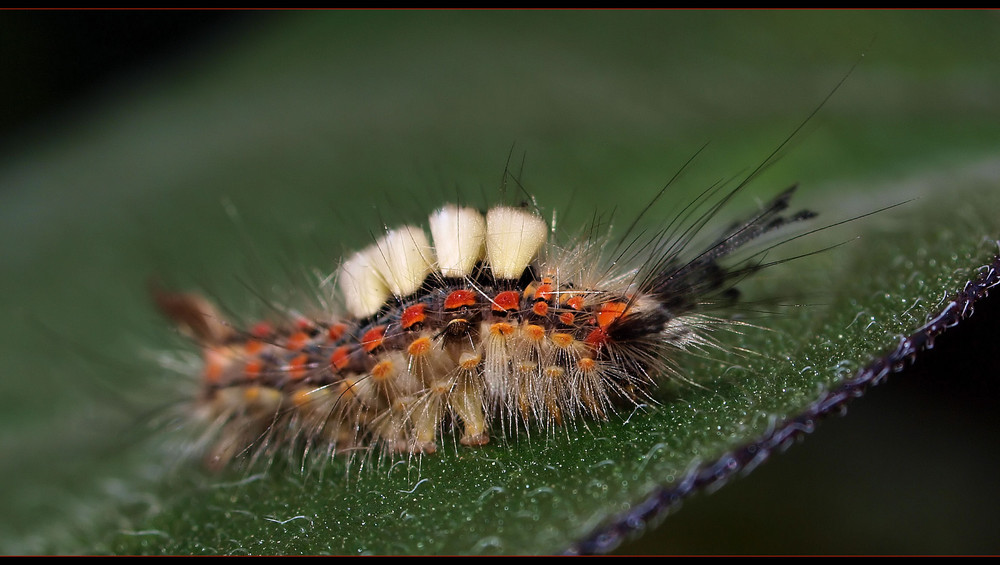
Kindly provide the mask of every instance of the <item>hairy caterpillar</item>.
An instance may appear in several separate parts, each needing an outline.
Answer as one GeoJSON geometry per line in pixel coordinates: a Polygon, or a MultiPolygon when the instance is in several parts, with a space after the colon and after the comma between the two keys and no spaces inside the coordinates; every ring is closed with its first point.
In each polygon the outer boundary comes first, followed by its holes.
{"type": "MultiPolygon", "coordinates": [[[[556,238],[555,220],[548,224],[530,198],[516,206],[502,205],[483,210],[449,203],[429,214],[428,230],[413,224],[383,229],[369,246],[348,256],[319,284],[327,310],[311,317],[296,313],[240,328],[231,323],[204,297],[151,288],[157,307],[200,344],[203,361],[195,413],[206,429],[198,443],[210,468],[223,468],[235,459],[256,460],[282,451],[323,457],[358,452],[431,454],[449,433],[463,446],[473,447],[535,429],[554,430],[582,420],[606,420],[620,409],[645,404],[664,379],[688,380],[675,367],[680,352],[716,347],[712,331],[747,325],[714,311],[738,302],[737,283],[766,267],[789,260],[764,261],[768,251],[799,236],[756,248],[747,245],[779,229],[816,217],[812,210],[789,211],[796,184],[777,194],[751,214],[719,230],[712,225],[730,201],[764,170],[846,81],[849,71],[797,128],[731,190],[717,183],[683,206],[652,234],[641,233],[638,217],[622,235],[600,232],[600,220],[569,242],[556,238]]],[[[652,200],[640,217],[670,189],[683,167],[652,200]]],[[[503,188],[512,176],[505,167],[503,188]]]]}
{"type": "Polygon", "coordinates": [[[335,298],[336,309],[317,317],[294,316],[241,329],[230,323],[204,297],[153,289],[157,306],[201,345],[204,361],[195,412],[205,424],[206,464],[219,469],[234,459],[254,459],[285,449],[324,455],[374,448],[395,453],[434,453],[443,437],[453,431],[462,446],[477,446],[531,429],[553,429],[581,420],[605,420],[621,408],[645,403],[661,381],[678,375],[673,363],[679,351],[713,346],[711,331],[738,323],[711,311],[737,301],[736,282],[766,266],[761,251],[727,265],[723,261],[746,244],[787,225],[814,217],[811,211],[788,212],[795,186],[783,191],[756,211],[706,240],[706,226],[747,181],[720,197],[721,186],[706,191],[652,236],[633,234],[635,223],[617,243],[607,235],[586,235],[569,242],[556,242],[550,226],[532,206],[497,206],[485,211],[452,203],[437,209],[429,218],[429,233],[414,224],[388,229],[370,246],[346,258],[322,290],[335,298]]]}

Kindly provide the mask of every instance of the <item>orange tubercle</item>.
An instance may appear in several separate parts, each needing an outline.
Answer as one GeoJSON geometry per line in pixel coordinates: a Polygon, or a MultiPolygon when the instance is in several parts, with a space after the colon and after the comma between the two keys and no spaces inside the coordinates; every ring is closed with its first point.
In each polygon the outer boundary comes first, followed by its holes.
{"type": "Polygon", "coordinates": [[[302,350],[309,342],[309,337],[307,333],[303,331],[298,331],[291,334],[286,340],[285,347],[292,351],[302,350]]]}
{"type": "Polygon", "coordinates": [[[329,326],[328,331],[328,339],[334,342],[342,338],[348,328],[347,324],[341,323],[336,323],[329,326]]]}
{"type": "Polygon", "coordinates": [[[411,356],[418,357],[427,354],[431,349],[432,345],[429,337],[424,336],[416,339],[408,346],[407,351],[411,356]]]}
{"type": "Polygon", "coordinates": [[[591,347],[591,350],[598,351],[609,341],[610,337],[604,329],[599,327],[592,330],[584,340],[587,345],[591,347]]]}
{"type": "Polygon", "coordinates": [[[505,291],[498,294],[493,301],[492,310],[496,312],[507,312],[513,310],[518,310],[520,299],[519,293],[515,291],[505,291]]]}
{"type": "Polygon", "coordinates": [[[476,303],[476,295],[473,291],[465,289],[460,289],[452,292],[445,298],[444,307],[447,310],[455,309],[464,306],[474,306],[476,303]]]}
{"type": "Polygon", "coordinates": [[[563,333],[556,332],[551,335],[551,339],[554,344],[558,347],[565,349],[571,346],[575,340],[571,334],[563,333]]]}
{"type": "Polygon", "coordinates": [[[408,329],[416,324],[424,322],[426,318],[425,309],[425,304],[419,303],[405,309],[401,316],[400,324],[403,329],[408,329]]]}
{"type": "Polygon", "coordinates": [[[274,332],[273,328],[267,321],[262,321],[255,324],[252,328],[250,332],[252,336],[259,339],[263,339],[269,336],[274,332]]]}
{"type": "Polygon", "coordinates": [[[254,379],[258,378],[261,374],[263,370],[263,364],[259,359],[254,359],[246,363],[244,367],[244,376],[250,379],[254,379]]]}
{"type": "Polygon", "coordinates": [[[393,363],[388,360],[383,360],[378,363],[372,368],[371,373],[375,379],[380,381],[392,376],[395,372],[393,363]]]}
{"type": "Polygon", "coordinates": [[[491,325],[489,330],[492,335],[505,337],[511,335],[514,331],[514,327],[510,324],[502,322],[498,322],[491,325]]]}
{"type": "Polygon", "coordinates": [[[256,355],[261,352],[264,346],[264,342],[254,339],[252,339],[247,341],[244,345],[244,351],[247,355],[252,356],[256,355]]]}
{"type": "Polygon", "coordinates": [[[370,352],[382,345],[386,326],[380,325],[368,330],[362,337],[360,341],[362,347],[366,352],[370,352]]]}
{"type": "Polygon", "coordinates": [[[542,301],[534,303],[532,310],[537,316],[543,317],[547,315],[549,308],[548,303],[542,301]]]}
{"type": "Polygon", "coordinates": [[[347,366],[349,363],[349,358],[351,351],[351,347],[347,345],[343,345],[336,349],[331,356],[330,360],[331,364],[335,369],[340,370],[347,366]]]}
{"type": "Polygon", "coordinates": [[[289,363],[288,370],[288,374],[291,379],[296,380],[304,378],[308,371],[307,365],[308,363],[308,355],[304,354],[301,354],[294,357],[289,363]]]}
{"type": "Polygon", "coordinates": [[[553,294],[553,285],[549,282],[543,282],[543,284],[538,287],[534,294],[534,300],[550,300],[553,294]]]}
{"type": "Polygon", "coordinates": [[[530,339],[537,341],[541,341],[545,336],[545,330],[542,326],[530,324],[524,327],[524,334],[530,339]]]}
{"type": "Polygon", "coordinates": [[[601,305],[600,309],[596,315],[597,325],[601,328],[606,328],[611,325],[614,321],[623,316],[628,308],[628,304],[624,302],[610,302],[601,305]]]}

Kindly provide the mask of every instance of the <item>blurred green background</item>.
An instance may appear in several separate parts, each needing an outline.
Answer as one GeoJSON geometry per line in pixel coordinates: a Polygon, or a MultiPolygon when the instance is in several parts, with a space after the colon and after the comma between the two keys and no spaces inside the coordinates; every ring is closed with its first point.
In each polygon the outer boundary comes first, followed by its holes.
{"type": "MultiPolygon", "coordinates": [[[[0,274],[6,323],[0,343],[6,367],[0,389],[0,506],[0,551],[85,551],[64,524],[102,519],[88,514],[95,491],[120,505],[143,504],[112,479],[123,445],[142,440],[149,392],[162,372],[144,370],[164,345],[162,325],[144,297],[148,276],[227,297],[234,309],[261,307],[247,289],[302,282],[301,265],[330,266],[342,252],[366,242],[373,224],[413,220],[456,193],[491,199],[512,146],[516,165],[525,154],[525,186],[544,205],[570,211],[559,221],[578,226],[595,209],[618,208],[626,219],[704,142],[711,146],[686,175],[687,185],[699,188],[753,167],[803,119],[864,54],[848,80],[761,182],[802,181],[804,200],[870,186],[855,214],[926,191],[948,191],[951,176],[997,177],[1000,142],[1000,21],[995,12],[537,12],[67,13],[2,12],[0,34],[6,85],[0,118],[0,274]],[[245,221],[234,226],[223,203],[231,203],[245,221]]],[[[996,316],[985,306],[971,326],[941,341],[922,368],[896,377],[849,406],[849,417],[828,419],[802,444],[712,495],[698,494],[657,529],[619,551],[658,553],[997,553],[996,412],[996,316]]]]}

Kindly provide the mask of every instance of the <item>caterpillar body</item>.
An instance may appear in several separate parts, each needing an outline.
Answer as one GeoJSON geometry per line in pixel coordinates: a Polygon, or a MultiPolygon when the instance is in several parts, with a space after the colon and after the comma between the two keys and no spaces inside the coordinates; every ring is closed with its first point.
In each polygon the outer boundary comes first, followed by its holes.
{"type": "Polygon", "coordinates": [[[583,236],[569,242],[557,242],[549,225],[532,206],[497,206],[485,211],[462,205],[446,205],[429,216],[429,233],[414,224],[385,230],[372,245],[346,258],[324,288],[338,306],[317,317],[294,316],[241,328],[226,320],[213,303],[200,296],[153,289],[157,307],[200,344],[203,362],[194,412],[205,427],[199,442],[208,466],[221,469],[235,460],[253,460],[287,449],[323,457],[356,451],[429,455],[450,435],[462,446],[477,446],[534,429],[554,429],[582,421],[606,420],[622,408],[646,403],[663,379],[682,378],[674,363],[680,351],[714,346],[711,331],[739,323],[712,311],[737,300],[736,282],[766,266],[761,251],[739,260],[729,257],[745,244],[786,225],[813,217],[812,211],[788,212],[795,186],[780,193],[754,213],[710,238],[703,237],[706,225],[745,183],[719,198],[717,188],[704,193],[651,237],[627,233],[616,241],[609,236],[583,236]]]}

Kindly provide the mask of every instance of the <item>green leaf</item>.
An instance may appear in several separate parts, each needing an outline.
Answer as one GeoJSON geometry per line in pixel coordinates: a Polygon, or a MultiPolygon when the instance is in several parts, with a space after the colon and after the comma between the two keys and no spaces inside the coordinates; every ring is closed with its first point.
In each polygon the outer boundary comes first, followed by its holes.
{"type": "MultiPolygon", "coordinates": [[[[0,167],[4,301],[13,321],[4,328],[3,435],[0,542],[3,552],[228,553],[547,553],[562,552],[640,508],[651,495],[796,418],[937,314],[997,254],[998,208],[996,21],[967,13],[478,13],[332,13],[272,17],[205,48],[203,55],[129,84],[51,133],[31,139],[0,167]],[[305,475],[279,460],[270,469],[218,476],[173,459],[158,441],[178,438],[176,430],[155,429],[164,405],[183,400],[186,382],[163,366],[164,353],[192,351],[159,320],[144,294],[148,277],[157,275],[174,287],[200,287],[248,318],[265,310],[260,294],[295,303],[313,268],[329,272],[344,251],[360,247],[380,225],[416,220],[455,194],[477,201],[492,199],[512,144],[525,186],[569,233],[585,225],[595,211],[616,209],[621,223],[635,215],[702,144],[712,142],[648,219],[650,229],[713,182],[744,176],[766,159],[845,75],[863,50],[866,57],[803,132],[727,211],[735,217],[794,182],[802,183],[799,205],[820,211],[822,226],[908,200],[899,207],[804,238],[773,252],[785,257],[845,242],[831,251],[769,269],[740,287],[749,302],[777,297],[798,304],[750,321],[759,328],[719,337],[731,352],[680,360],[695,385],[667,385],[655,404],[607,423],[583,423],[555,435],[541,432],[476,449],[444,448],[435,456],[351,467],[339,458],[305,475]],[[226,212],[229,203],[241,216],[236,226],[226,212]]],[[[934,454],[918,453],[899,474],[912,473],[934,454]]],[[[656,533],[671,536],[673,517],[656,533]]]]}

